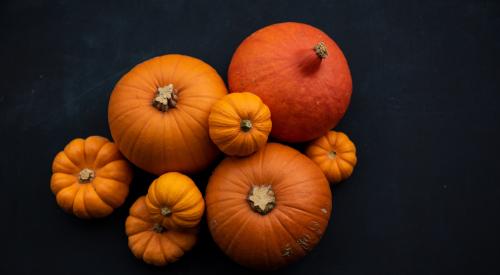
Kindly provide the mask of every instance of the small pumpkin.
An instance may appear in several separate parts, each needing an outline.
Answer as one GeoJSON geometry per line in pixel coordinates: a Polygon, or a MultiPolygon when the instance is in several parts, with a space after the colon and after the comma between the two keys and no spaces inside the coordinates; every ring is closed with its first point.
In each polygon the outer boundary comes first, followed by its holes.
{"type": "Polygon", "coordinates": [[[181,231],[171,230],[167,229],[154,221],[147,209],[144,195],[136,200],[130,209],[130,213],[126,220],[125,225],[129,248],[136,257],[143,260],[147,263],[158,266],[162,266],[176,261],[192,248],[196,242],[197,238],[197,230],[195,229],[181,231]]]}
{"type": "Polygon", "coordinates": [[[315,140],[306,148],[306,155],[318,165],[331,183],[338,183],[350,177],[357,162],[356,152],[356,148],[353,142],[349,138],[348,136],[341,132],[329,131],[327,134],[315,140]]]}
{"type": "Polygon", "coordinates": [[[303,142],[319,137],[335,126],[341,119],[345,113],[349,104],[352,91],[352,82],[351,75],[347,61],[338,45],[324,32],[310,25],[292,22],[285,22],[264,27],[249,36],[239,45],[232,58],[228,71],[228,83],[231,92],[248,91],[257,94],[271,110],[273,122],[272,136],[280,140],[288,142],[303,142]]]}
{"type": "Polygon", "coordinates": [[[224,153],[231,156],[246,156],[256,151],[266,143],[272,127],[271,114],[268,107],[262,101],[259,97],[252,93],[245,92],[230,94],[225,96],[213,105],[209,118],[209,133],[212,140],[219,148],[224,153]]]}
{"type": "Polygon", "coordinates": [[[287,146],[275,143],[269,143],[253,155],[245,158],[226,158],[215,170],[209,181],[206,191],[207,217],[210,232],[218,246],[231,258],[238,263],[247,267],[266,270],[279,268],[299,259],[312,250],[319,241],[327,226],[332,208],[331,193],[328,182],[321,170],[309,159],[298,151],[287,146]]]}
{"type": "Polygon", "coordinates": [[[156,179],[149,187],[146,199],[146,204],[152,219],[168,229],[183,229],[197,227],[204,212],[205,206],[202,194],[193,181],[188,177],[180,173],[174,172],[169,172],[156,179]]]}
{"type": "Polygon", "coordinates": [[[52,174],[50,186],[52,191],[56,196],[57,203],[64,210],[81,218],[97,218],[106,216],[112,213],[114,209],[122,205],[129,192],[129,187],[132,177],[132,171],[127,162],[120,153],[116,145],[104,137],[96,136],[91,136],[85,139],[78,138],[73,140],[65,146],[64,150],[57,154],[52,165],[52,174]]]}
{"type": "Polygon", "coordinates": [[[157,175],[172,171],[191,173],[203,170],[215,159],[219,151],[211,141],[208,134],[208,115],[213,104],[227,92],[224,82],[212,67],[199,59],[183,55],[169,54],[148,60],[134,67],[131,71],[124,75],[116,85],[110,98],[108,109],[108,120],[112,136],[122,152],[132,163],[144,170],[157,175]]]}

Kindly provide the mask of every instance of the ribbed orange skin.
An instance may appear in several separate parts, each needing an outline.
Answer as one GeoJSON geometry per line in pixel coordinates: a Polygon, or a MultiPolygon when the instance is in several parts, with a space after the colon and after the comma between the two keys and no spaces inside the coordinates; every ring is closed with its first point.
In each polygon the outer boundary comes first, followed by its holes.
{"type": "Polygon", "coordinates": [[[226,158],[215,170],[209,181],[206,192],[207,220],[211,234],[218,245],[228,256],[241,265],[254,269],[265,270],[272,270],[282,267],[303,257],[318,243],[326,228],[329,220],[332,208],[332,197],[328,182],[322,172],[314,163],[301,153],[287,146],[275,143],[270,143],[254,154],[245,158],[226,158]],[[248,195],[253,185],[271,185],[277,202],[273,209],[264,216],[252,210],[247,200],[248,195]]]}
{"type": "Polygon", "coordinates": [[[161,176],[150,185],[146,199],[146,204],[149,212],[152,219],[168,229],[184,229],[197,227],[204,212],[205,206],[202,194],[194,182],[188,176],[175,172],[170,172],[161,176]],[[172,213],[167,216],[162,216],[161,211],[162,207],[168,207],[172,213]]]}
{"type": "Polygon", "coordinates": [[[286,142],[301,142],[311,140],[324,134],[338,123],[346,111],[349,104],[352,91],[352,81],[350,71],[346,60],[342,52],[335,42],[326,34],[320,30],[309,25],[298,23],[288,22],[268,26],[257,31],[244,40],[233,55],[228,72],[228,80],[230,92],[249,91],[258,95],[271,110],[273,122],[272,136],[286,142]],[[312,48],[320,42],[324,42],[328,50],[328,56],[322,60],[312,48]]]}
{"type": "Polygon", "coordinates": [[[230,156],[246,156],[253,153],[266,144],[272,126],[270,109],[263,103],[259,97],[254,94],[246,92],[241,93],[233,93],[225,96],[213,105],[209,118],[209,133],[212,140],[219,148],[221,151],[230,156]],[[253,127],[248,131],[242,131],[241,126],[241,120],[249,120],[253,127]]]}
{"type": "Polygon", "coordinates": [[[194,246],[197,240],[197,230],[195,229],[181,231],[171,230],[166,230],[160,233],[153,230],[155,223],[152,219],[147,209],[144,196],[137,199],[130,209],[130,213],[126,220],[125,228],[128,239],[128,244],[130,249],[135,256],[149,264],[159,266],[163,266],[176,261],[194,246]]]}
{"type": "Polygon", "coordinates": [[[329,131],[328,133],[312,142],[306,149],[306,155],[318,165],[325,174],[328,180],[332,183],[338,183],[350,177],[357,162],[356,152],[356,148],[353,142],[349,138],[348,136],[341,132],[329,131]]]}
{"type": "Polygon", "coordinates": [[[170,54],[148,60],[136,66],[119,80],[113,91],[108,105],[108,120],[112,136],[123,154],[138,167],[151,173],[159,175],[171,171],[177,171],[185,173],[192,173],[203,170],[214,160],[219,151],[211,141],[208,134],[208,117],[211,107],[216,101],[227,93],[225,85],[215,70],[209,65],[198,59],[184,55],[170,54]],[[163,87],[172,83],[178,94],[177,106],[165,112],[160,111],[151,104],[159,87],[163,87]]]}
{"type": "Polygon", "coordinates": [[[85,139],[78,138],[73,140],[60,152],[56,156],[52,165],[51,190],[55,194],[58,205],[67,212],[75,215],[80,218],[97,218],[104,217],[112,213],[114,209],[122,205],[128,195],[129,189],[129,185],[132,179],[132,171],[128,163],[119,152],[117,146],[104,137],[92,136],[85,139]],[[90,183],[82,183],[79,180],[79,172],[85,168],[95,170],[95,176],[90,183]]]}

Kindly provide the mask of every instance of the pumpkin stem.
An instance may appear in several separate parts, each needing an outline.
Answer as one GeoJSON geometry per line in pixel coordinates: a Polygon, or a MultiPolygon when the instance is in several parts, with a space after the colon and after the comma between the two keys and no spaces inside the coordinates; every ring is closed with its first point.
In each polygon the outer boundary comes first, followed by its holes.
{"type": "Polygon", "coordinates": [[[248,196],[248,199],[251,209],[260,214],[265,215],[273,209],[275,205],[275,195],[270,185],[263,185],[261,186],[253,186],[248,196]]]}
{"type": "Polygon", "coordinates": [[[166,112],[170,108],[175,108],[177,103],[178,97],[177,92],[174,88],[173,84],[169,84],[163,87],[159,87],[156,94],[154,99],[153,100],[152,105],[162,112],[166,112]]]}
{"type": "Polygon", "coordinates": [[[95,177],[95,173],[93,170],[86,168],[85,168],[80,171],[79,176],[78,178],[80,183],[88,183],[92,181],[95,177]]]}
{"type": "Polygon", "coordinates": [[[172,210],[169,207],[165,206],[166,207],[162,207],[161,210],[161,215],[166,216],[170,216],[172,214],[172,210]]]}
{"type": "Polygon", "coordinates": [[[336,156],[336,152],[335,151],[332,151],[328,152],[328,158],[330,159],[334,159],[336,156]]]}
{"type": "Polygon", "coordinates": [[[319,58],[324,59],[328,56],[328,50],[324,42],[319,42],[319,43],[315,45],[313,49],[319,58]]]}
{"type": "Polygon", "coordinates": [[[158,233],[161,233],[165,231],[165,228],[161,225],[157,223],[156,222],[153,226],[152,230],[158,233]]]}
{"type": "Polygon", "coordinates": [[[245,120],[241,120],[240,125],[241,130],[245,132],[247,132],[251,130],[252,128],[252,122],[248,119],[243,119],[245,120]]]}

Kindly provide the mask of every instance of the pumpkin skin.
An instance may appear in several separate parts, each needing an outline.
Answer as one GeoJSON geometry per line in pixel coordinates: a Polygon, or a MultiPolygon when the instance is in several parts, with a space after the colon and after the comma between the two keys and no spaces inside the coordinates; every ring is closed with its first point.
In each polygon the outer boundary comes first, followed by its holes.
{"type": "Polygon", "coordinates": [[[213,105],[209,118],[209,133],[212,140],[219,148],[224,153],[231,156],[246,156],[253,153],[266,144],[272,126],[270,109],[263,103],[259,97],[252,93],[244,92],[242,93],[233,93],[225,96],[213,105]]]}
{"type": "Polygon", "coordinates": [[[349,138],[348,136],[341,132],[329,131],[328,133],[312,142],[306,149],[306,155],[318,165],[331,183],[338,183],[350,177],[357,162],[356,152],[356,148],[353,142],[349,138]]]}
{"type": "Polygon", "coordinates": [[[205,205],[202,194],[193,181],[188,177],[180,173],[174,172],[170,172],[161,176],[150,185],[146,199],[146,204],[149,212],[152,219],[168,229],[180,229],[193,228],[198,226],[200,220],[204,213],[205,205]]]}
{"type": "Polygon", "coordinates": [[[349,104],[352,91],[352,81],[348,64],[342,52],[335,42],[326,34],[320,30],[309,25],[291,22],[285,22],[268,26],[257,31],[245,39],[237,49],[232,58],[228,72],[228,80],[230,92],[247,91],[257,94],[270,109],[273,117],[273,128],[270,135],[285,142],[302,142],[314,139],[324,134],[338,123],[345,113],[349,104]]]}
{"type": "Polygon", "coordinates": [[[169,230],[154,222],[147,209],[144,195],[136,200],[130,209],[130,213],[126,220],[125,225],[129,248],[136,257],[145,261],[146,263],[158,266],[162,266],[176,261],[195,245],[197,238],[197,230],[193,229],[183,231],[169,230]]]}
{"type": "Polygon", "coordinates": [[[73,214],[80,218],[97,218],[104,217],[112,213],[114,209],[122,205],[129,192],[129,187],[132,177],[132,171],[128,163],[120,153],[116,145],[104,137],[96,136],[91,136],[85,139],[79,138],[75,139],[65,146],[64,150],[57,154],[52,165],[51,190],[55,194],[58,205],[65,211],[73,214]]]}
{"type": "Polygon", "coordinates": [[[216,157],[219,151],[211,141],[208,134],[208,116],[213,103],[226,94],[227,90],[223,81],[214,69],[209,65],[198,59],[184,55],[170,54],[148,60],[134,67],[131,71],[124,75],[116,85],[110,98],[108,109],[108,120],[112,136],[123,154],[134,164],[140,168],[154,174],[159,175],[171,171],[177,171],[185,173],[194,173],[207,167],[216,157]]]}
{"type": "Polygon", "coordinates": [[[206,191],[207,219],[210,231],[216,243],[231,259],[246,267],[262,270],[277,269],[297,260],[305,255],[318,243],[328,224],[332,207],[332,197],[328,182],[321,170],[303,154],[287,146],[275,143],[269,143],[253,155],[245,158],[226,158],[215,170],[209,181],[206,191]]]}

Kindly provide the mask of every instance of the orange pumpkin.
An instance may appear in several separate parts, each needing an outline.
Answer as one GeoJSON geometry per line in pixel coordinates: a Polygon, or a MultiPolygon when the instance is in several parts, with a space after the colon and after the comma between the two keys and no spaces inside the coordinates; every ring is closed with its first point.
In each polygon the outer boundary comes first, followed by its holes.
{"type": "Polygon", "coordinates": [[[64,210],[81,218],[95,218],[107,216],[112,213],[113,209],[122,205],[128,194],[130,184],[132,177],[132,172],[127,161],[122,156],[118,150],[117,146],[104,137],[92,136],[85,139],[78,138],[73,140],[60,152],[56,156],[52,165],[51,190],[55,194],[58,205],[64,210]]]}
{"type": "Polygon", "coordinates": [[[228,72],[228,84],[231,92],[249,91],[258,95],[271,110],[273,122],[272,136],[287,142],[301,142],[314,139],[324,134],[338,123],[346,111],[349,104],[352,91],[352,83],[350,71],[346,60],[342,52],[335,42],[326,34],[317,28],[301,23],[288,22],[268,26],[257,31],[244,40],[233,55],[228,72]]]}
{"type": "Polygon", "coordinates": [[[312,142],[306,149],[306,155],[318,165],[324,173],[329,181],[333,183],[338,183],[348,178],[352,173],[357,161],[356,152],[356,148],[353,142],[349,138],[348,136],[341,132],[329,131],[328,133],[312,142]]]}
{"type": "Polygon", "coordinates": [[[206,192],[207,220],[211,234],[218,245],[229,257],[240,264],[251,268],[268,270],[278,268],[297,260],[310,252],[319,241],[327,226],[332,208],[332,197],[328,182],[319,168],[308,158],[296,150],[280,144],[270,143],[254,154],[246,158],[226,158],[215,170],[209,181],[206,192]]]}
{"type": "Polygon", "coordinates": [[[208,134],[208,117],[212,104],[227,93],[224,83],[215,70],[209,65],[198,59],[182,55],[171,54],[158,57],[148,60],[136,66],[132,70],[122,77],[113,90],[108,107],[108,119],[112,136],[122,152],[130,161],[142,169],[158,175],[171,171],[190,173],[204,169],[214,160],[218,152],[217,148],[211,141],[208,134]]]}
{"type": "Polygon", "coordinates": [[[231,156],[246,156],[256,151],[266,143],[272,127],[271,114],[268,107],[262,102],[258,96],[247,92],[230,94],[225,96],[213,105],[209,118],[209,133],[212,140],[219,148],[224,153],[231,156]]]}
{"type": "Polygon", "coordinates": [[[133,254],[138,258],[143,260],[147,263],[159,266],[162,266],[176,261],[192,248],[196,242],[197,238],[196,229],[185,231],[170,230],[163,227],[158,223],[154,222],[147,209],[144,195],[134,203],[130,209],[130,213],[126,220],[126,233],[128,237],[128,245],[133,254]]]}
{"type": "Polygon", "coordinates": [[[170,172],[161,176],[150,185],[146,199],[146,204],[152,219],[168,229],[182,229],[197,227],[204,212],[205,206],[201,192],[190,178],[182,174],[175,172],[170,172]]]}

